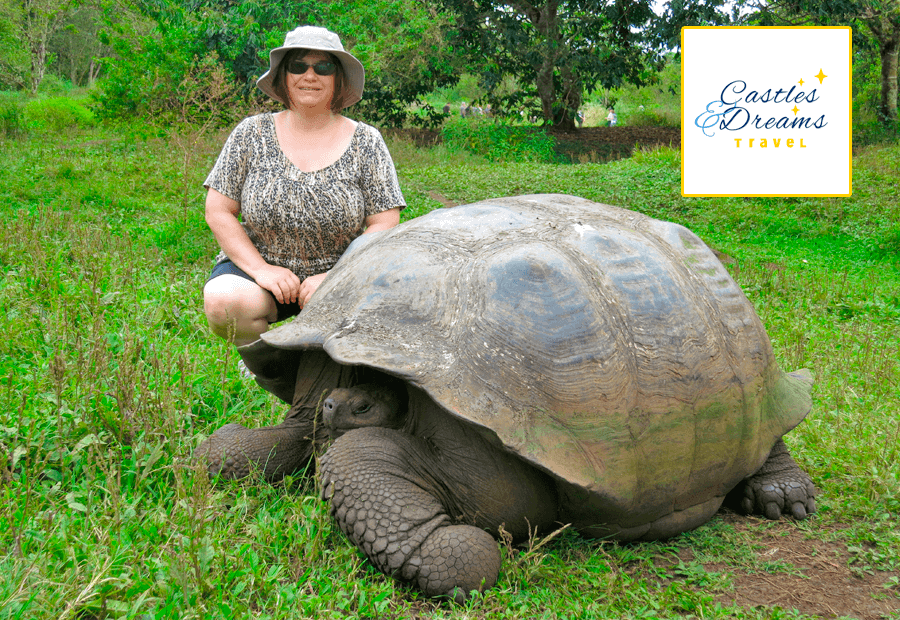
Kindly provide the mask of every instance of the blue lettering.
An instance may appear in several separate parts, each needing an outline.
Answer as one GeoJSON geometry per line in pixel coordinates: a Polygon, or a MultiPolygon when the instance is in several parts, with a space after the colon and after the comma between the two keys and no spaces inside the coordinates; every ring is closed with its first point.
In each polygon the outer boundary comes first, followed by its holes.
{"type": "Polygon", "coordinates": [[[746,88],[746,83],[742,80],[735,80],[728,84],[722,91],[720,96],[720,100],[723,104],[728,105],[734,105],[742,100],[740,97],[733,101],[726,101],[725,96],[727,90],[734,85],[740,85],[740,88],[733,88],[732,91],[736,94],[743,93],[746,88]]]}
{"type": "Polygon", "coordinates": [[[727,109],[723,114],[723,119],[720,124],[720,129],[725,129],[730,131],[734,131],[742,129],[749,123],[750,119],[749,113],[746,109],[737,107],[727,109]],[[743,114],[744,122],[738,127],[732,127],[732,124],[737,122],[738,117],[743,114]],[[729,118],[729,113],[731,113],[729,118]]]}
{"type": "Polygon", "coordinates": [[[713,106],[724,107],[724,104],[720,101],[713,101],[706,105],[706,111],[696,117],[695,122],[695,126],[699,127],[707,137],[711,137],[715,135],[715,132],[708,132],[709,129],[715,127],[719,121],[719,117],[723,114],[718,113],[711,109],[713,106]],[[701,119],[703,120],[701,124],[701,119]]]}

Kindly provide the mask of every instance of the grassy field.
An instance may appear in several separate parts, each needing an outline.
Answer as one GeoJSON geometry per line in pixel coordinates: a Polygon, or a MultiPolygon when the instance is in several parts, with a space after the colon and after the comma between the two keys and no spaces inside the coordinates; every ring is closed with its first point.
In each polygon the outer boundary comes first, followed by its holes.
{"type": "Polygon", "coordinates": [[[842,553],[828,560],[866,583],[871,601],[900,607],[900,146],[869,147],[855,156],[854,193],[850,199],[685,199],[679,195],[680,153],[662,148],[609,164],[554,165],[501,163],[395,142],[391,144],[409,207],[404,218],[419,216],[444,202],[464,203],[495,196],[549,192],[573,194],[686,224],[717,250],[758,309],[784,369],[811,368],[817,377],[813,412],[787,441],[821,490],[818,516],[802,523],[771,524],[722,514],[696,531],[662,543],[627,545],[586,541],[571,533],[503,551],[504,565],[497,587],[464,606],[429,601],[375,572],[334,526],[310,479],[274,486],[252,481],[215,487],[189,463],[192,449],[226,421],[256,426],[279,422],[285,408],[239,376],[233,352],[209,334],[201,310],[201,288],[217,247],[202,218],[203,182],[224,136],[158,138],[100,129],[0,140],[0,210],[6,223],[0,253],[0,303],[3,307],[0,358],[0,618],[614,618],[795,618],[802,614],[780,605],[733,603],[745,575],[794,579],[799,589],[810,581],[790,558],[775,560],[758,552],[764,537],[825,542],[842,553]]]}

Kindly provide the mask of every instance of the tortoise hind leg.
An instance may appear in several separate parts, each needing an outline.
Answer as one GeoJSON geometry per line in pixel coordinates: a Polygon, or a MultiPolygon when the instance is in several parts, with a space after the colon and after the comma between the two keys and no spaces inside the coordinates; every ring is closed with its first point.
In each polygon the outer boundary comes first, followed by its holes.
{"type": "Polygon", "coordinates": [[[422,439],[391,429],[373,427],[353,430],[338,438],[320,460],[324,499],[331,501],[331,512],[342,530],[379,570],[402,581],[414,583],[427,597],[449,596],[461,602],[473,590],[482,591],[493,586],[499,573],[500,557],[497,542],[483,529],[469,525],[456,525],[436,495],[438,482],[434,480],[421,456],[426,450],[422,439]]]}
{"type": "Polygon", "coordinates": [[[816,489],[809,476],[799,467],[791,456],[783,440],[779,439],[773,448],[763,466],[755,473],[744,480],[729,493],[726,504],[738,511],[747,514],[760,514],[770,519],[777,520],[783,516],[792,516],[797,519],[803,519],[816,511],[815,497],[816,489]]]}

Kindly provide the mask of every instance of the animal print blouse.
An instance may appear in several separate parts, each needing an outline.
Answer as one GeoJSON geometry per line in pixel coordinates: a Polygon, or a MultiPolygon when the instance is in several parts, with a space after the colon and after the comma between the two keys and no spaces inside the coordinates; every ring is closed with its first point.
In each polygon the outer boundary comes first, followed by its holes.
{"type": "MultiPolygon", "coordinates": [[[[266,113],[244,119],[232,132],[204,184],[241,203],[242,226],[266,262],[290,269],[301,279],[327,271],[334,265],[353,239],[362,234],[365,217],[393,208],[406,206],[391,157],[378,130],[361,122],[357,125],[348,148],[333,165],[311,172],[301,171],[288,160],[277,142],[273,114],[266,113]]],[[[217,264],[227,258],[223,251],[216,258],[217,264]]]]}

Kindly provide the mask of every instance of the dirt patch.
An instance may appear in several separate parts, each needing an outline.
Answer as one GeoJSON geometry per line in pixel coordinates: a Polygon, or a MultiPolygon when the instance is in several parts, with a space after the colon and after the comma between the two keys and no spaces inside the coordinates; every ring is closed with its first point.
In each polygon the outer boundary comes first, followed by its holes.
{"type": "MultiPolygon", "coordinates": [[[[715,600],[725,605],[737,605],[747,608],[771,608],[794,609],[804,614],[825,618],[851,617],[861,620],[880,620],[900,611],[900,587],[891,579],[900,576],[898,572],[852,570],[852,558],[845,544],[807,538],[804,532],[784,521],[765,530],[753,528],[753,521],[744,516],[726,513],[719,516],[738,531],[753,529],[753,539],[760,547],[748,551],[774,569],[767,571],[746,572],[729,565],[711,563],[702,565],[709,573],[724,572],[732,576],[734,592],[716,595],[715,600]]],[[[694,561],[690,550],[683,550],[682,562],[694,561]]]]}

